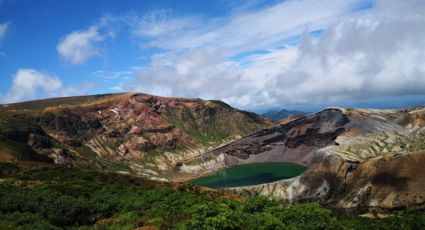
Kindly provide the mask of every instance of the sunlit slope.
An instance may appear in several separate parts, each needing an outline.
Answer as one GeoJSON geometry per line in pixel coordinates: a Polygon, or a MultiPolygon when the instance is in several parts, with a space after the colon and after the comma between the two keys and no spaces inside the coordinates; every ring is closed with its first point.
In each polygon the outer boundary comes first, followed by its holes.
{"type": "MultiPolygon", "coordinates": [[[[3,105],[0,110],[0,135],[3,145],[13,143],[19,146],[26,146],[29,150],[28,154],[45,156],[57,165],[64,166],[91,167],[125,173],[137,173],[151,178],[165,180],[166,176],[179,161],[193,156],[220,145],[236,138],[250,134],[272,124],[270,121],[252,113],[237,110],[222,102],[197,99],[173,98],[160,97],[144,94],[130,93],[58,98],[3,105]]],[[[21,161],[12,155],[10,151],[2,150],[6,162],[21,161]]]]}

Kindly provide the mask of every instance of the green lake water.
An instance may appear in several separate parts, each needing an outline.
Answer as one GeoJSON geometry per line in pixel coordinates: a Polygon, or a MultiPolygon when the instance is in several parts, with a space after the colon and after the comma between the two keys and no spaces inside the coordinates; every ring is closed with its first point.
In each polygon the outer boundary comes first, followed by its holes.
{"type": "Polygon", "coordinates": [[[213,188],[235,187],[242,186],[256,185],[294,177],[299,175],[307,169],[303,166],[291,163],[252,163],[254,164],[237,165],[217,171],[212,174],[191,180],[190,183],[197,185],[213,188]]]}

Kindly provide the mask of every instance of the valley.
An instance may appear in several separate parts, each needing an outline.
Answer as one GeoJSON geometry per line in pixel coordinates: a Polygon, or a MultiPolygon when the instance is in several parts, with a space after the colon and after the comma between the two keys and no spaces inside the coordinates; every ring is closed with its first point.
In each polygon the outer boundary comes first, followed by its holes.
{"type": "Polygon", "coordinates": [[[2,105],[0,111],[0,173],[5,191],[17,180],[30,186],[47,183],[43,178],[27,180],[27,176],[37,172],[46,176],[68,170],[82,175],[93,172],[115,177],[124,177],[133,182],[139,181],[143,184],[154,185],[154,190],[161,187],[185,191],[194,191],[221,197],[232,197],[237,200],[252,197],[266,197],[280,204],[293,205],[316,202],[334,211],[359,215],[392,215],[402,210],[422,211],[425,204],[425,167],[425,111],[423,107],[395,110],[376,110],[341,108],[331,108],[282,122],[273,121],[255,114],[235,109],[222,102],[197,99],[169,98],[137,93],[115,94],[61,98],[2,105]]]}
{"type": "Polygon", "coordinates": [[[143,1],[127,0],[55,0],[0,0],[0,230],[332,230],[425,230],[425,0],[276,0],[147,0],[143,1]]]}

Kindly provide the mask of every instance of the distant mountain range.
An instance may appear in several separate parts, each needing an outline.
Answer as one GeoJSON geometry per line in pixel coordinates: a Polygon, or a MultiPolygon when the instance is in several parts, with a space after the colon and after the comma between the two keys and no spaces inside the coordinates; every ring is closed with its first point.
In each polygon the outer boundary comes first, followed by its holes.
{"type": "Polygon", "coordinates": [[[283,109],[279,111],[276,110],[272,110],[262,114],[263,117],[266,117],[275,120],[279,120],[284,119],[292,115],[296,115],[294,116],[301,115],[306,115],[307,113],[302,111],[292,110],[287,110],[283,109]]]}

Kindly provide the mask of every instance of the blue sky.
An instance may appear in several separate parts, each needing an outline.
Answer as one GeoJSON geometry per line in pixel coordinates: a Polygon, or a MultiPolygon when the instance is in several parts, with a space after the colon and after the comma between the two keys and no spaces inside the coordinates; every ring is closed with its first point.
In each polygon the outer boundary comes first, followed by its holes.
{"type": "Polygon", "coordinates": [[[313,110],[328,106],[344,106],[386,108],[409,106],[425,103],[425,30],[425,2],[418,0],[399,1],[393,0],[338,0],[320,1],[316,0],[276,1],[253,0],[249,1],[227,0],[201,1],[111,1],[0,0],[0,102],[6,103],[50,97],[135,91],[165,96],[194,97],[223,100],[235,107],[257,111],[278,108],[313,110]]]}

